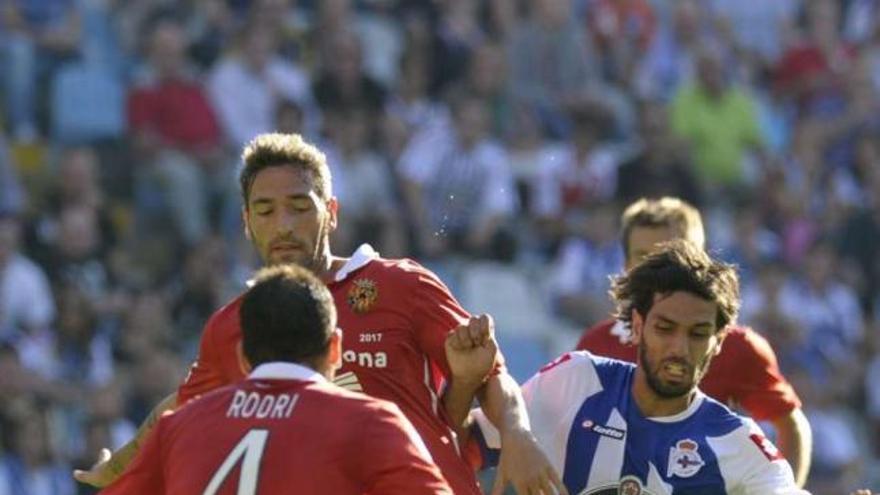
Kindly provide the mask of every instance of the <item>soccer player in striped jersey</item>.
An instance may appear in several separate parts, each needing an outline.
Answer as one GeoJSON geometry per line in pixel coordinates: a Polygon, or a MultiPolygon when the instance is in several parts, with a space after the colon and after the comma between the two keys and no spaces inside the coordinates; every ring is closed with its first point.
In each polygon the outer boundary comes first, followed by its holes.
{"type": "MultiPolygon", "coordinates": [[[[804,486],[809,472],[812,443],[811,427],[801,408],[801,401],[793,388],[780,371],[775,353],[767,340],[756,331],[747,326],[735,325],[728,329],[722,348],[709,367],[699,386],[709,396],[731,407],[740,408],[755,420],[772,423],[780,449],[792,466],[798,486],[804,486]]],[[[664,197],[659,199],[641,199],[628,206],[622,216],[621,240],[627,269],[633,267],[660,242],[676,239],[685,239],[700,247],[705,245],[705,234],[699,210],[678,198],[664,197]]],[[[585,330],[575,349],[631,362],[637,361],[637,347],[632,343],[630,332],[624,322],[610,317],[585,330]]]]}
{"type": "MultiPolygon", "coordinates": [[[[544,368],[524,385],[523,392],[536,436],[571,494],[596,495],[638,494],[645,495],[699,494],[758,495],[805,494],[795,483],[791,467],[753,421],[730,411],[726,406],[706,396],[697,386],[739,311],[738,279],[733,266],[715,260],[691,243],[679,240],[666,244],[613,282],[613,291],[618,309],[617,317],[629,327],[638,352],[637,365],[578,351],[564,355],[544,368]]],[[[488,448],[498,447],[496,432],[477,410],[477,435],[488,448]]]]}

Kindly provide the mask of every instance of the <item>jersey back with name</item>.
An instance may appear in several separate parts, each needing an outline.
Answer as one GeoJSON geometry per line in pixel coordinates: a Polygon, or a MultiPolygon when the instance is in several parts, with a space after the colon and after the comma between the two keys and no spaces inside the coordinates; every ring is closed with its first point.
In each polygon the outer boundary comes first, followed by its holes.
{"type": "MultiPolygon", "coordinates": [[[[545,367],[523,387],[534,433],[571,494],[594,495],[739,495],[798,494],[789,465],[752,420],[739,416],[701,392],[686,410],[674,416],[649,418],[642,415],[630,393],[636,367],[628,363],[594,356],[586,352],[574,352],[565,355],[545,367]]],[[[483,438],[488,447],[498,447],[496,433],[479,413],[478,418],[483,438]]]]}
{"type": "Polygon", "coordinates": [[[451,493],[415,431],[394,404],[343,390],[329,383],[281,379],[250,379],[208,394],[161,419],[132,466],[118,482],[107,489],[108,495],[131,493],[226,495],[293,493],[308,495],[326,494],[357,495],[368,493],[403,494],[428,494],[451,493]]]}

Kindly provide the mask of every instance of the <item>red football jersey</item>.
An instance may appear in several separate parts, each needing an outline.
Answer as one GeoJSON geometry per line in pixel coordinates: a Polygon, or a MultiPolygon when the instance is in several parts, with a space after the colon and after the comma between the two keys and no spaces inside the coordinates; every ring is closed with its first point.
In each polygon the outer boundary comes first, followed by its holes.
{"type": "MultiPolygon", "coordinates": [[[[366,246],[360,249],[328,285],[336,304],[339,326],[342,330],[343,363],[336,380],[337,384],[395,403],[413,424],[456,494],[480,494],[473,470],[461,456],[439,399],[443,378],[449,374],[444,345],[447,333],[470,316],[433,273],[411,260],[393,260],[378,258],[370,247],[366,246]]],[[[239,308],[242,298],[238,298],[214,314],[206,325],[201,338],[199,357],[178,392],[178,404],[218,387],[241,380],[247,374],[247,365],[242,353],[239,308]]]]}
{"type": "MultiPolygon", "coordinates": [[[[714,357],[707,372],[699,386],[706,394],[725,404],[740,407],[757,420],[771,420],[788,414],[793,410],[801,407],[801,402],[793,388],[781,374],[775,354],[766,339],[748,327],[735,326],[730,329],[723,342],[720,353],[714,357]]],[[[606,320],[585,331],[577,345],[577,350],[587,350],[595,354],[635,363],[637,359],[637,347],[631,344],[628,330],[621,321],[606,320]]]]}
{"type": "Polygon", "coordinates": [[[214,391],[161,418],[131,466],[118,480],[101,493],[107,495],[126,494],[211,495],[298,493],[303,495],[346,494],[453,494],[413,428],[396,406],[388,402],[344,390],[329,383],[313,370],[291,363],[269,363],[256,368],[247,380],[214,391]]]}

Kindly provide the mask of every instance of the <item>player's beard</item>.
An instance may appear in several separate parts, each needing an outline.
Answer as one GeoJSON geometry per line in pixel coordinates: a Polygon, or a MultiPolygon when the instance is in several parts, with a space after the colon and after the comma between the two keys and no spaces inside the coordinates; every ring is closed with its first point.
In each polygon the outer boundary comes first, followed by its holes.
{"type": "MultiPolygon", "coordinates": [[[[304,248],[310,247],[307,244],[290,239],[274,239],[258,249],[264,251],[260,253],[264,265],[269,266],[292,264],[308,269],[314,273],[319,274],[324,270],[325,248],[329,241],[329,222],[325,222],[320,229],[316,237],[316,242],[312,244],[311,249],[304,250],[297,255],[291,255],[278,257],[272,255],[272,244],[283,240],[293,242],[304,248]]],[[[253,230],[251,230],[251,239],[256,239],[253,230]]]]}
{"type": "MultiPolygon", "coordinates": [[[[664,363],[658,363],[659,367],[649,360],[646,345],[643,343],[639,345],[640,362],[639,362],[645,374],[648,386],[660,397],[666,399],[672,399],[681,397],[690,393],[696,388],[696,385],[704,374],[705,368],[708,363],[708,359],[698,368],[697,372],[691,381],[684,381],[680,383],[669,383],[665,382],[658,376],[660,367],[664,363]]],[[[689,364],[679,363],[684,366],[691,372],[692,368],[689,364]]]]}

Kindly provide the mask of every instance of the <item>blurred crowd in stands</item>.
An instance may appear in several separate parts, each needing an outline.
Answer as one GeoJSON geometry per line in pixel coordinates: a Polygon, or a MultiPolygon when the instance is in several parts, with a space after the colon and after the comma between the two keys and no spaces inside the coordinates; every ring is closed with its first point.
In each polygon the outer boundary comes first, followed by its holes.
{"type": "Polygon", "coordinates": [[[608,316],[608,276],[623,268],[618,231],[621,209],[638,197],[678,196],[701,208],[711,249],[739,266],[744,287],[742,323],[752,325],[773,344],[784,372],[799,391],[816,440],[809,488],[822,495],[880,483],[880,104],[880,0],[6,0],[0,9],[0,495],[93,493],[71,480],[70,468],[91,466],[101,446],[119,447],[158,401],[177,387],[196,351],[201,327],[211,313],[242,288],[258,262],[242,232],[237,178],[240,148],[258,133],[274,130],[302,133],[326,151],[341,209],[334,251],[343,254],[368,241],[385,257],[411,256],[437,271],[469,310],[493,312],[506,359],[519,380],[574,343],[581,329],[608,316]]]}

